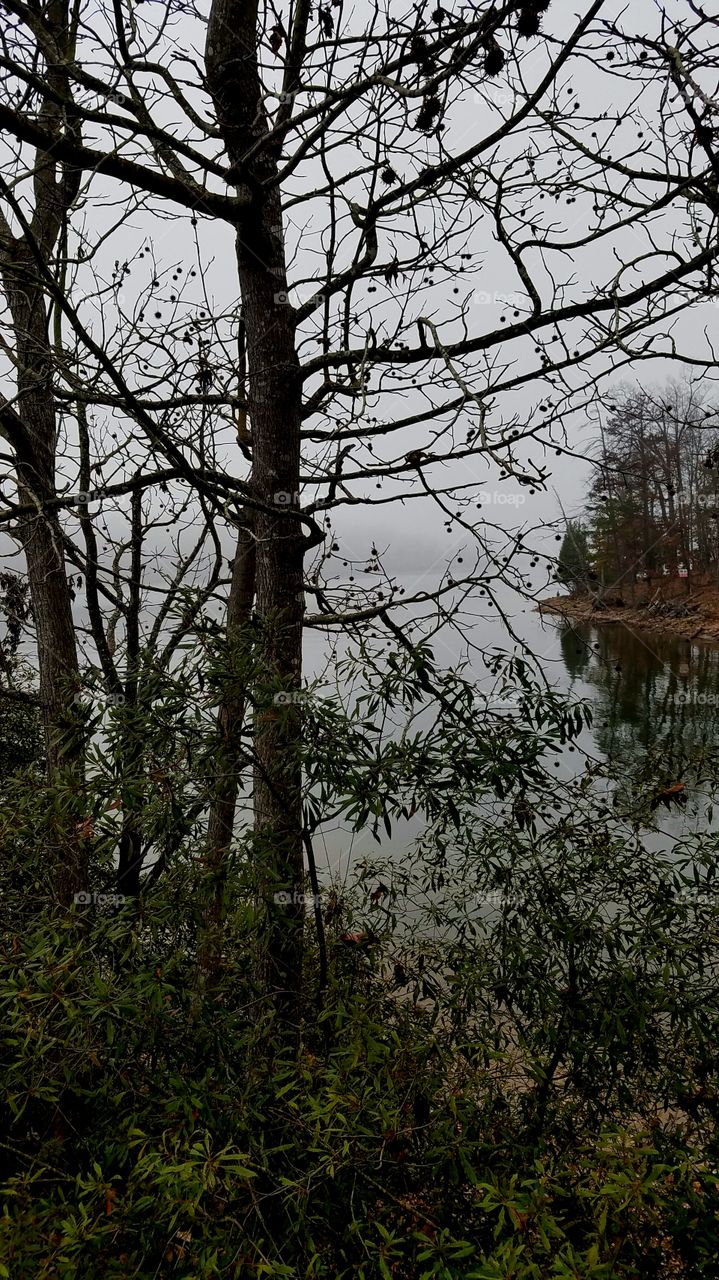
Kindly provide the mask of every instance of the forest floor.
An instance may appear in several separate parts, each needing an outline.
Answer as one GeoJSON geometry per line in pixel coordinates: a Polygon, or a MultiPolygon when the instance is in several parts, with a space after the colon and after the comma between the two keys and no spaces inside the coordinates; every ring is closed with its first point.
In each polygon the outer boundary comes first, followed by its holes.
{"type": "Polygon", "coordinates": [[[655,596],[633,603],[627,599],[623,604],[618,604],[615,596],[604,607],[597,608],[593,596],[574,597],[559,595],[540,601],[538,605],[539,612],[560,615],[572,620],[587,622],[598,625],[624,625],[657,633],[662,633],[719,646],[719,588],[715,586],[702,586],[678,596],[672,589],[670,599],[660,587],[655,596]]]}

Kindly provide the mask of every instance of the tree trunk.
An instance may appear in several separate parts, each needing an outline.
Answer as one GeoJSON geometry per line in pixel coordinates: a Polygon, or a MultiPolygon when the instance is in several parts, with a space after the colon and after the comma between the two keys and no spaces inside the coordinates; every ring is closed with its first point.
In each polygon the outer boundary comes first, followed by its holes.
{"type": "Polygon", "coordinates": [[[141,489],[135,489],[131,499],[131,560],[129,594],[125,615],[126,635],[126,676],[123,694],[124,704],[117,762],[122,794],[123,819],[118,851],[117,890],[124,899],[139,897],[143,853],[142,849],[141,822],[143,802],[140,780],[142,773],[142,714],[140,702],[140,630],[143,524],[141,489]]]}
{"type": "MultiPolygon", "coordinates": [[[[17,412],[5,406],[2,415],[3,425],[14,451],[19,503],[37,508],[37,513],[20,519],[17,530],[25,556],[35,624],[40,697],[44,722],[48,779],[54,782],[62,766],[68,769],[78,805],[68,807],[68,817],[81,818],[81,748],[62,752],[63,725],[67,725],[72,700],[79,686],[79,670],[69,583],[67,578],[60,520],[55,512],[46,508],[47,501],[56,497],[55,455],[56,423],[52,383],[52,359],[47,338],[47,311],[42,287],[33,277],[33,260],[26,244],[15,240],[11,263],[4,254],[3,269],[4,285],[14,324],[17,360],[17,412]],[[16,269],[19,263],[24,267],[20,275],[16,269]]],[[[76,892],[86,887],[86,871],[83,845],[70,821],[55,833],[55,892],[62,905],[70,905],[76,892]]]]}
{"type": "Polygon", "coordinates": [[[225,908],[224,895],[227,873],[227,863],[232,839],[242,756],[240,736],[245,716],[246,698],[236,683],[238,674],[231,667],[242,632],[250,621],[255,587],[255,544],[252,532],[246,527],[239,531],[228,602],[226,623],[229,663],[229,691],[218,711],[217,726],[220,748],[218,756],[219,773],[208,818],[206,862],[210,884],[210,897],[204,921],[205,938],[199,964],[206,984],[211,987],[218,975],[221,956],[221,939],[225,908]]]}
{"type": "MultiPolygon", "coordinates": [[[[62,739],[72,699],[80,684],[70,585],[67,579],[60,518],[44,504],[56,497],[55,461],[57,430],[53,386],[53,353],[48,336],[48,311],[42,273],[49,272],[63,222],[79,191],[80,170],[60,166],[49,152],[36,151],[32,173],[34,208],[29,219],[13,195],[7,196],[23,232],[16,238],[4,214],[0,214],[0,268],[14,330],[17,377],[17,413],[5,404],[1,418],[14,452],[19,503],[36,507],[37,514],[20,519],[18,533],[25,555],[35,621],[40,695],[44,718],[48,776],[53,782],[63,768],[70,788],[71,804],[64,796],[63,813],[54,833],[55,891],[63,905],[71,904],[75,892],[85,888],[87,877],[85,846],[76,829],[77,819],[83,816],[83,746],[78,737],[72,746],[62,739]]],[[[42,96],[38,119],[56,139],[67,132],[79,139],[67,69],[75,54],[76,13],[69,19],[67,0],[53,0],[43,8],[45,78],[50,92],[42,96]]]]}
{"type": "Polygon", "coordinates": [[[259,920],[258,977],[273,1006],[279,1038],[286,1043],[297,1043],[302,965],[304,912],[302,903],[303,871],[300,710],[297,704],[275,705],[273,692],[298,690],[301,679],[304,539],[299,521],[285,518],[287,511],[299,505],[301,382],[296,348],[294,311],[288,303],[279,190],[270,184],[277,174],[277,157],[260,144],[267,127],[262,101],[257,59],[257,7],[254,0],[214,0],[209,18],[206,52],[207,85],[214,103],[217,120],[236,182],[250,187],[251,201],[238,226],[236,248],[246,339],[252,443],[252,493],[269,508],[255,512],[256,558],[256,611],[268,692],[264,705],[257,705],[255,720],[254,835],[259,920]],[[246,159],[252,147],[258,148],[250,160],[246,159]]]}

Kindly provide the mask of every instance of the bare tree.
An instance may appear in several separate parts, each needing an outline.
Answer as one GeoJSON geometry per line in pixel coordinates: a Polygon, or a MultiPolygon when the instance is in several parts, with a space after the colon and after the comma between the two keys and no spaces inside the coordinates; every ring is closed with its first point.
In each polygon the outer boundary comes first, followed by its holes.
{"type": "MultiPolygon", "coordinates": [[[[497,608],[497,585],[527,590],[526,529],[518,533],[486,518],[491,476],[497,493],[508,489],[527,498],[546,486],[549,458],[570,451],[573,416],[593,401],[618,367],[670,358],[710,370],[711,350],[682,350],[681,312],[712,297],[717,253],[715,109],[704,86],[718,65],[716,21],[690,2],[678,27],[660,5],[652,21],[619,29],[605,0],[570,19],[560,5],[514,1],[457,11],[410,7],[391,14],[372,4],[348,14],[337,4],[294,3],[286,16],[244,0],[213,0],[209,13],[192,3],[75,16],[71,47],[60,46],[69,26],[15,0],[3,4],[10,19],[0,61],[6,90],[0,121],[14,145],[6,154],[0,194],[27,241],[23,267],[46,311],[51,304],[78,347],[74,368],[58,357],[44,374],[46,403],[79,403],[122,421],[133,464],[114,484],[98,486],[102,504],[115,487],[136,495],[131,524],[126,583],[106,583],[86,518],[73,539],[48,470],[35,522],[71,541],[85,573],[95,643],[106,681],[115,680],[102,618],[114,598],[125,619],[126,683],[131,703],[142,649],[136,626],[145,523],[165,484],[190,495],[221,561],[227,537],[239,535],[230,590],[230,637],[251,609],[262,680],[251,692],[254,709],[254,864],[261,918],[259,971],[286,1028],[297,1027],[304,917],[302,629],[391,632],[398,644],[426,624],[457,620],[471,599],[497,608]],[[122,341],[100,341],[86,295],[88,237],[77,218],[53,259],[54,243],[24,217],[16,182],[34,148],[38,172],[80,173],[83,201],[125,203],[117,226],[110,220],[109,243],[137,219],[182,214],[196,239],[234,238],[236,286],[225,301],[180,311],[179,271],[149,266],[156,324],[138,297],[127,314],[113,285],[102,294],[103,315],[119,314],[122,341]],[[463,538],[408,590],[374,535],[386,507],[463,538]],[[342,526],[361,507],[368,533],[357,552],[342,546],[342,526]]],[[[221,885],[244,752],[225,770],[209,825],[212,874],[221,885]]],[[[189,634],[219,591],[230,587],[221,573],[208,574],[179,630],[189,634]]],[[[34,350],[27,347],[36,312],[17,311],[18,393],[34,350]]],[[[222,729],[236,742],[247,708],[236,696],[219,710],[222,729]]],[[[133,817],[123,833],[123,864],[134,892],[139,864],[133,817]]],[[[18,504],[25,515],[32,501],[18,455],[18,504]]],[[[119,252],[117,270],[127,276],[136,266],[119,252]]],[[[72,176],[65,210],[81,190],[72,176]]]]}
{"type": "Polygon", "coordinates": [[[634,583],[637,576],[649,582],[676,575],[680,566],[687,570],[686,586],[690,589],[691,579],[706,572],[716,557],[715,487],[712,478],[715,428],[710,423],[715,416],[702,385],[672,383],[658,389],[627,386],[617,388],[602,425],[597,470],[590,483],[589,498],[592,509],[595,553],[607,581],[634,597],[634,583]]]}

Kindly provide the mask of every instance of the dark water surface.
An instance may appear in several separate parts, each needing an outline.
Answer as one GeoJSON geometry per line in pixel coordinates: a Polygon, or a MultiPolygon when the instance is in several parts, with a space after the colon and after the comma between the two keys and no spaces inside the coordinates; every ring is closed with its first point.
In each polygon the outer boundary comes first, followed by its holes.
{"type": "Polygon", "coordinates": [[[642,756],[659,754],[665,771],[680,773],[690,759],[712,745],[717,737],[717,718],[719,710],[719,649],[665,634],[635,630],[626,625],[557,624],[566,690],[573,696],[587,697],[593,704],[595,718],[592,733],[596,750],[613,763],[633,768],[642,756]]]}

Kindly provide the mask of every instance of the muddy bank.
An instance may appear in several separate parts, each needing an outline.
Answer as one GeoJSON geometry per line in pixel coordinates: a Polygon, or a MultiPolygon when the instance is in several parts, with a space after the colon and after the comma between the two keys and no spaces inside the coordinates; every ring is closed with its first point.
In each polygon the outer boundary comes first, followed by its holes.
{"type": "Polygon", "coordinates": [[[544,614],[555,614],[572,620],[601,625],[623,625],[657,633],[663,633],[719,646],[719,590],[715,587],[703,587],[682,598],[645,600],[636,604],[626,603],[622,606],[613,603],[597,609],[591,596],[580,597],[556,596],[539,602],[538,611],[544,614]]]}

